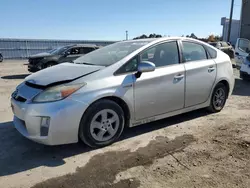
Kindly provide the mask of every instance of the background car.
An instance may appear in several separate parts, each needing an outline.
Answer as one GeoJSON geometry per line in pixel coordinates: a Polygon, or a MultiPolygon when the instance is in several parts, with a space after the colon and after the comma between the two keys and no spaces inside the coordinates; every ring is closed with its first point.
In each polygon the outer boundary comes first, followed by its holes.
{"type": "Polygon", "coordinates": [[[231,59],[234,58],[234,48],[232,47],[230,43],[223,41],[220,41],[216,42],[209,42],[209,44],[219,49],[227,54],[228,54],[231,59]]]}
{"type": "Polygon", "coordinates": [[[72,62],[79,57],[95,50],[99,48],[99,47],[95,45],[79,44],[77,45],[71,45],[62,47],[57,49],[53,49],[46,53],[41,53],[31,56],[30,55],[28,66],[28,71],[33,72],[35,72],[45,68],[53,66],[61,63],[68,62],[72,62]]]}
{"type": "Polygon", "coordinates": [[[247,70],[243,70],[247,68],[248,69],[245,65],[247,64],[245,64],[242,68],[242,64],[245,62],[249,62],[250,46],[250,41],[248,39],[242,38],[238,38],[236,43],[235,50],[235,60],[237,68],[243,69],[241,70],[244,72],[248,72],[247,70]],[[249,57],[248,58],[248,59],[245,58],[249,57]]]}
{"type": "Polygon", "coordinates": [[[3,57],[1,53],[0,54],[0,62],[4,61],[3,60],[3,57]]]}
{"type": "Polygon", "coordinates": [[[189,38],[171,37],[173,38],[147,39],[117,42],[85,55],[75,60],[74,64],[64,63],[33,74],[26,77],[24,82],[20,84],[12,94],[11,103],[14,114],[14,124],[17,130],[26,137],[37,142],[49,145],[57,145],[77,142],[79,138],[88,145],[92,147],[100,147],[108,145],[116,141],[122,133],[125,127],[132,127],[201,108],[207,107],[210,112],[218,112],[222,110],[234,87],[234,77],[230,59],[225,53],[203,42],[189,38]]]}

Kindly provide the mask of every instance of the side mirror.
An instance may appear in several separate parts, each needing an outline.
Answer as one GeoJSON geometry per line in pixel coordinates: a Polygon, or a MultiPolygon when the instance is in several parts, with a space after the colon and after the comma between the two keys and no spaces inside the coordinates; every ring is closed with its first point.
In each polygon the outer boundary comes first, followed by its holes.
{"type": "Polygon", "coordinates": [[[151,72],[155,70],[155,64],[151,62],[147,61],[143,61],[139,63],[138,68],[138,72],[136,74],[136,78],[139,78],[143,72],[151,72]]]}

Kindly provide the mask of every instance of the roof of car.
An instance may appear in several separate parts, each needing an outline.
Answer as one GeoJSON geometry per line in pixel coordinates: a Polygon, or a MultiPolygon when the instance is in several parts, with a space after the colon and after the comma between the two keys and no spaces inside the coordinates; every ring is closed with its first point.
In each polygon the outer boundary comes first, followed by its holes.
{"type": "Polygon", "coordinates": [[[67,47],[99,47],[97,45],[93,44],[74,44],[70,45],[67,45],[67,47]]]}

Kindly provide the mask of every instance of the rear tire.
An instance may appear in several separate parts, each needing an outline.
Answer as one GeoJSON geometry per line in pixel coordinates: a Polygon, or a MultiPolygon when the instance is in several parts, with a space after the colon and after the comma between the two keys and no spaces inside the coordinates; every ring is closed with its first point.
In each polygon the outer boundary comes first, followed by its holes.
{"type": "Polygon", "coordinates": [[[102,147],[109,145],[116,141],[119,138],[123,131],[125,122],[124,113],[121,107],[116,103],[110,100],[104,99],[99,101],[98,101],[93,104],[87,109],[82,118],[80,124],[79,132],[79,136],[82,141],[89,146],[93,148],[102,147]]]}
{"type": "Polygon", "coordinates": [[[215,86],[217,87],[215,87],[211,98],[210,105],[207,109],[211,112],[214,113],[220,112],[224,107],[228,96],[228,92],[229,92],[227,88],[223,83],[220,83],[215,86]]]}

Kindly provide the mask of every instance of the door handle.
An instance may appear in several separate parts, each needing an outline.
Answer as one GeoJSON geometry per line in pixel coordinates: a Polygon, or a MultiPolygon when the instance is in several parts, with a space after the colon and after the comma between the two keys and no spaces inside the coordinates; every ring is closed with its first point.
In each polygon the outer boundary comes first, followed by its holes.
{"type": "Polygon", "coordinates": [[[182,79],[184,76],[184,74],[179,74],[175,76],[174,75],[174,79],[182,79]]]}
{"type": "Polygon", "coordinates": [[[216,69],[214,68],[216,67],[212,66],[208,68],[208,71],[209,73],[214,71],[216,69]]]}
{"type": "Polygon", "coordinates": [[[127,83],[129,84],[123,84],[122,87],[124,88],[128,88],[133,86],[133,84],[131,83],[127,83]]]}

